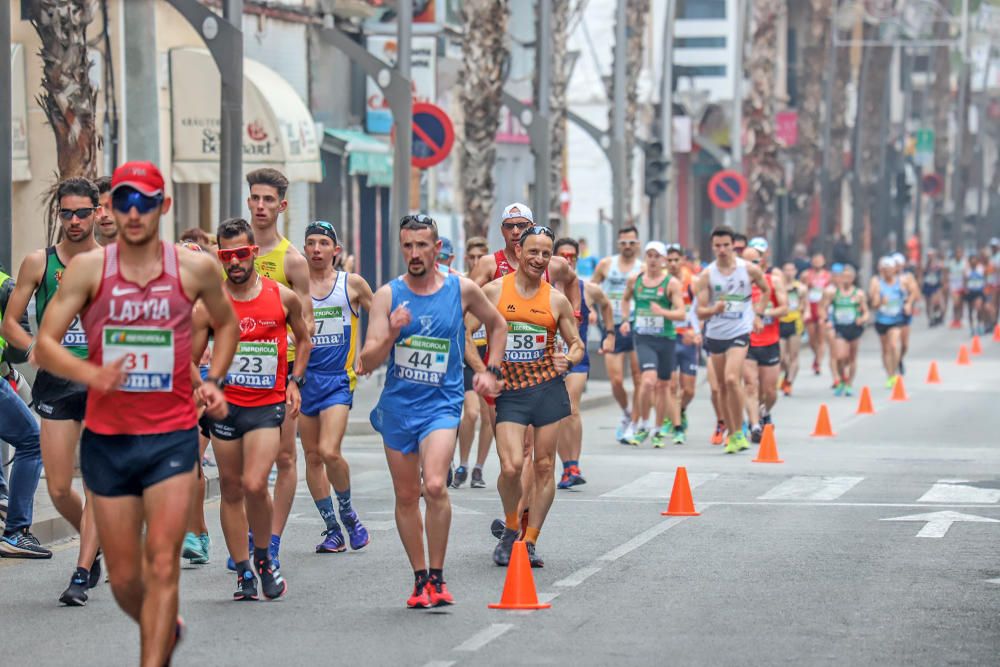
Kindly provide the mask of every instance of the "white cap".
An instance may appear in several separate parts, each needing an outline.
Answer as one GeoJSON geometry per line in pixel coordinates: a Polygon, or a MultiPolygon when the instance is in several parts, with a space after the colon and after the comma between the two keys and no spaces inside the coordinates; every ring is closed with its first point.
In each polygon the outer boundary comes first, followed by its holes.
{"type": "Polygon", "coordinates": [[[989,242],[989,245],[994,246],[1000,246],[1000,238],[996,237],[992,237],[989,242]]]}
{"type": "Polygon", "coordinates": [[[665,244],[659,241],[652,240],[654,241],[650,241],[645,245],[644,252],[648,252],[649,250],[653,250],[662,256],[666,256],[667,250],[665,244]]]}
{"type": "Polygon", "coordinates": [[[890,258],[895,265],[905,265],[906,261],[904,256],[901,253],[897,252],[891,255],[890,258]]]}
{"type": "Polygon", "coordinates": [[[530,208],[522,203],[516,202],[507,206],[503,211],[501,218],[502,221],[514,218],[524,218],[533,223],[533,214],[530,208]]]}
{"type": "Polygon", "coordinates": [[[895,261],[890,257],[887,256],[880,258],[878,265],[879,269],[886,268],[895,268],[895,261]]]}
{"type": "Polygon", "coordinates": [[[769,245],[766,239],[762,237],[753,237],[748,243],[748,247],[757,250],[763,254],[768,251],[769,245]]]}

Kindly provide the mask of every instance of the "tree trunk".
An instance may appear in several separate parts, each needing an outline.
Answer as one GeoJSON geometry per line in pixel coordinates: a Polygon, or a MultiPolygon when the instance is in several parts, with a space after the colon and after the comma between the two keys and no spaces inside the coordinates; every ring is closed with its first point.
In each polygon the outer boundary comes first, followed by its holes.
{"type": "Polygon", "coordinates": [[[774,105],[777,51],[777,27],[779,19],[785,8],[783,0],[753,0],[751,26],[751,46],[746,68],[750,81],[748,93],[743,102],[743,111],[747,137],[746,155],[749,175],[749,194],[747,227],[750,234],[757,235],[767,234],[774,229],[776,193],[783,177],[783,170],[778,157],[778,148],[774,133],[774,105]]]}
{"type": "Polygon", "coordinates": [[[462,5],[465,36],[463,43],[463,68],[459,78],[460,100],[463,111],[463,132],[459,153],[459,174],[464,207],[464,227],[466,238],[473,236],[487,236],[495,200],[493,170],[496,158],[496,135],[499,125],[503,86],[505,82],[509,52],[506,42],[506,32],[508,20],[508,0],[466,0],[462,5]]]}
{"type": "MultiPolygon", "coordinates": [[[[36,100],[42,108],[55,136],[59,180],[74,177],[96,178],[97,173],[97,151],[98,135],[96,123],[97,94],[89,78],[90,61],[87,45],[87,30],[94,18],[94,3],[90,0],[38,0],[33,9],[32,23],[41,41],[40,56],[43,64],[41,90],[36,100]]],[[[57,203],[52,196],[46,221],[47,235],[51,242],[59,228],[54,214],[57,203]]]]}
{"type": "MultiPolygon", "coordinates": [[[[567,126],[567,90],[570,71],[567,49],[567,33],[572,0],[552,0],[552,20],[551,33],[548,38],[552,43],[552,59],[550,101],[550,123],[551,145],[549,183],[550,200],[548,213],[541,211],[536,212],[536,216],[539,221],[556,220],[565,223],[561,216],[560,198],[564,169],[564,155],[566,148],[567,126]]],[[[536,101],[539,97],[538,80],[538,68],[535,68],[533,87],[536,101]]]]}
{"type": "MultiPolygon", "coordinates": [[[[930,98],[932,109],[935,139],[934,152],[934,171],[943,178],[947,178],[950,153],[949,130],[949,112],[952,106],[950,49],[946,46],[935,48],[932,56],[934,73],[933,87],[930,98]]],[[[931,247],[939,247],[943,237],[944,211],[945,196],[940,196],[933,199],[931,226],[931,247]]],[[[944,21],[940,20],[935,22],[933,29],[933,39],[949,39],[949,25],[944,21]]],[[[942,8],[946,8],[946,0],[941,0],[942,8]]]]}
{"type": "MultiPolygon", "coordinates": [[[[798,143],[795,154],[795,174],[793,179],[792,194],[796,207],[807,219],[811,216],[822,157],[822,135],[824,84],[830,36],[830,19],[834,0],[809,0],[804,7],[806,31],[803,41],[801,64],[798,74],[798,84],[800,98],[798,106],[798,143]]],[[[844,97],[840,88],[836,89],[838,97],[844,97]]]]}
{"type": "Polygon", "coordinates": [[[830,189],[821,205],[828,208],[833,222],[831,232],[833,236],[843,231],[842,207],[843,180],[845,175],[844,154],[849,132],[847,120],[847,96],[845,92],[850,81],[854,78],[851,63],[851,49],[841,46],[836,51],[834,90],[831,108],[831,144],[828,148],[827,161],[830,189]]]}

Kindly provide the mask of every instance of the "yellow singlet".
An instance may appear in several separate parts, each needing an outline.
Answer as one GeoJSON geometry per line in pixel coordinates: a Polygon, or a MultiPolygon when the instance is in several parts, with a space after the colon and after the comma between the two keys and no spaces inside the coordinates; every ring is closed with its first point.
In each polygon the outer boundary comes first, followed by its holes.
{"type": "MultiPolygon", "coordinates": [[[[282,238],[278,245],[268,253],[260,255],[255,259],[255,265],[257,272],[292,289],[292,286],[285,275],[284,266],[285,257],[290,243],[286,238],[282,238]]],[[[289,336],[287,358],[290,369],[295,358],[295,349],[289,336]]],[[[288,327],[289,333],[292,328],[288,327]]]]}

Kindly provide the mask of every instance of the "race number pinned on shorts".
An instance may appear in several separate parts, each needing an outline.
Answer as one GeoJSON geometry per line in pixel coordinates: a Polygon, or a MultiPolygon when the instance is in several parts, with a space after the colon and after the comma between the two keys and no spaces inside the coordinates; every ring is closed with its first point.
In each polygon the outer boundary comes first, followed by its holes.
{"type": "Polygon", "coordinates": [[[394,349],[394,373],[397,378],[426,385],[442,386],[447,371],[450,351],[450,341],[446,339],[420,336],[410,336],[397,342],[394,349]]]}
{"type": "Polygon", "coordinates": [[[175,360],[173,331],[158,328],[120,327],[105,327],[102,332],[104,364],[124,357],[125,361],[122,369],[127,375],[126,380],[120,387],[120,391],[141,392],[171,392],[175,360]]]}
{"type": "Polygon", "coordinates": [[[342,306],[329,306],[314,309],[315,333],[312,337],[313,347],[330,347],[343,346],[345,342],[344,332],[345,328],[343,310],[342,306]]]}
{"type": "Polygon", "coordinates": [[[518,363],[540,361],[544,356],[547,340],[547,329],[540,325],[518,322],[508,322],[507,345],[503,361],[518,363]]]}
{"type": "Polygon", "coordinates": [[[226,385],[258,389],[270,389],[275,386],[278,367],[278,342],[240,342],[237,349],[226,377],[226,385]]]}
{"type": "Polygon", "coordinates": [[[79,347],[86,348],[88,345],[87,335],[82,326],[81,317],[78,313],[73,319],[69,327],[61,340],[62,347],[79,347]]]}

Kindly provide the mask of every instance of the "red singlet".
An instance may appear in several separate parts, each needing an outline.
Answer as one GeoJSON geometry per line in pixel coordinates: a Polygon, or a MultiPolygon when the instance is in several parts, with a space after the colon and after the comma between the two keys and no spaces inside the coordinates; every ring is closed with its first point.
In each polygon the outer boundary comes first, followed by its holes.
{"type": "MultiPolygon", "coordinates": [[[[494,252],[494,256],[496,263],[496,269],[493,278],[495,280],[500,278],[508,274],[516,271],[509,262],[507,258],[504,250],[494,252]]],[[[543,274],[542,279],[547,282],[551,282],[550,280],[548,268],[547,267],[543,274]]]]}
{"type": "Polygon", "coordinates": [[[261,289],[256,297],[248,301],[238,301],[229,296],[240,326],[239,344],[226,378],[225,397],[230,403],[243,407],[254,407],[271,405],[285,401],[287,357],[287,340],[286,317],[277,282],[260,275],[261,289]]]}
{"type": "MultiPolygon", "coordinates": [[[[751,347],[762,347],[772,345],[779,342],[780,332],[780,321],[772,317],[762,317],[764,327],[760,333],[751,333],[750,339],[751,343],[751,347]]],[[[773,285],[772,276],[770,272],[766,272],[765,278],[770,289],[770,302],[772,307],[777,307],[778,303],[773,285]]],[[[756,304],[760,301],[761,293],[760,288],[754,283],[752,286],[752,302],[756,304]]]]}

